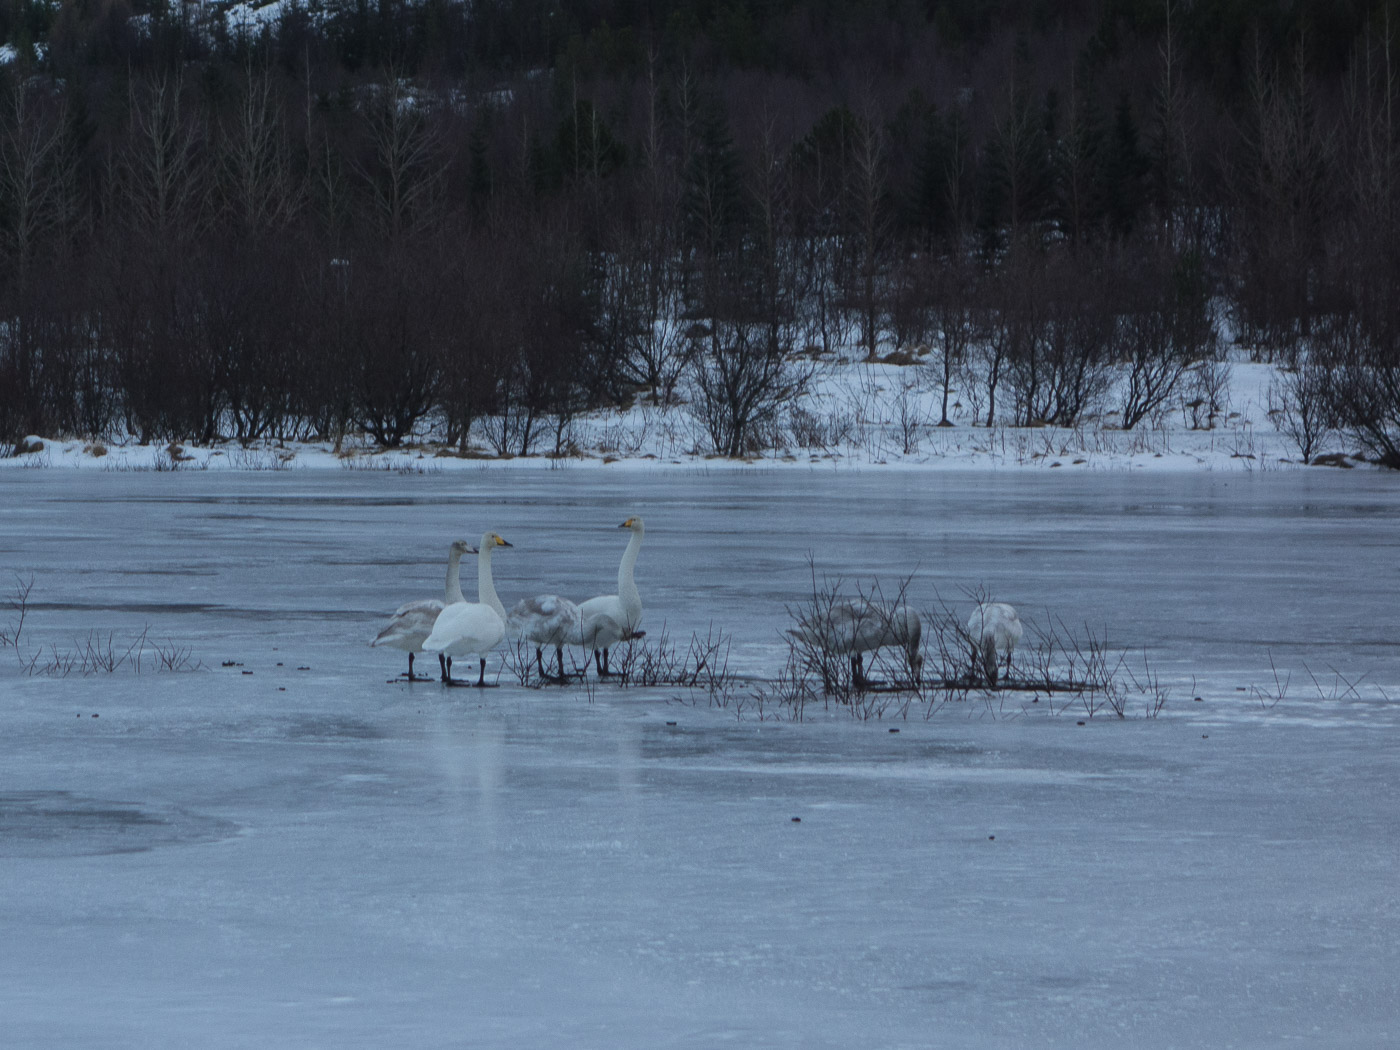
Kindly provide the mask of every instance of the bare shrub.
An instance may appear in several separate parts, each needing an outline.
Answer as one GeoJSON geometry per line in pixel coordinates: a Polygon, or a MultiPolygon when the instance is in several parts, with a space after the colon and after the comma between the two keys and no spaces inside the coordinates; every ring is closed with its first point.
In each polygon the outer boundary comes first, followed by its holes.
{"type": "Polygon", "coordinates": [[[1122,429],[1129,430],[1167,403],[1193,362],[1214,354],[1217,335],[1210,309],[1203,262],[1190,252],[1179,257],[1153,257],[1142,261],[1132,278],[1128,294],[1127,309],[1120,326],[1119,349],[1123,362],[1120,380],[1122,429]]]}
{"type": "Polygon", "coordinates": [[[55,644],[40,647],[30,652],[24,652],[22,641],[34,579],[16,576],[14,588],[6,603],[13,612],[11,624],[0,628],[0,649],[10,648],[14,650],[22,673],[32,676],[38,675],[64,677],[71,674],[88,675],[110,673],[126,668],[137,674],[147,671],[176,672],[198,670],[203,666],[193,655],[190,648],[171,641],[161,643],[151,640],[147,626],[131,641],[120,640],[114,632],[90,631],[86,637],[76,640],[73,646],[61,648],[55,644]]]}
{"type": "Polygon", "coordinates": [[[905,382],[894,399],[892,407],[893,423],[900,441],[901,452],[905,455],[911,455],[919,452],[923,433],[929,425],[927,415],[921,406],[917,385],[905,382]]]}
{"type": "Polygon", "coordinates": [[[742,323],[716,322],[708,328],[690,371],[689,407],[703,428],[715,453],[735,459],[769,447],[784,409],[805,393],[816,369],[810,361],[790,360],[783,345],[774,343],[760,327],[742,323]]]}
{"type": "Polygon", "coordinates": [[[787,609],[796,626],[787,631],[789,646],[788,672],[796,695],[815,691],[815,682],[821,682],[821,696],[853,707],[853,713],[861,717],[881,716],[889,702],[872,700],[870,695],[884,691],[904,691],[917,688],[923,673],[922,619],[907,603],[906,594],[912,577],[901,579],[887,600],[879,580],[857,587],[854,598],[845,597],[841,578],[819,577],[811,564],[811,594],[803,604],[787,609]],[[864,664],[866,652],[870,654],[870,667],[864,664]]]}
{"type": "Polygon", "coordinates": [[[788,415],[788,430],[795,444],[800,448],[826,450],[837,447],[849,441],[855,428],[855,420],[850,414],[837,410],[830,410],[818,415],[802,403],[791,405],[788,415]]]}
{"type": "Polygon", "coordinates": [[[1065,256],[1054,261],[1045,271],[1029,270],[1026,275],[1035,282],[1029,295],[1020,301],[1021,337],[1010,344],[1007,379],[1021,425],[1047,424],[1073,427],[1083,415],[1096,409],[1112,384],[1111,346],[1115,332],[1114,304],[1106,274],[1065,256]]]}
{"type": "Polygon", "coordinates": [[[1275,707],[1286,699],[1291,683],[1292,672],[1280,672],[1273,658],[1272,651],[1268,651],[1268,657],[1272,678],[1272,685],[1261,686],[1249,685],[1249,694],[1262,708],[1267,710],[1275,707]]]}
{"type": "Polygon", "coordinates": [[[202,664],[194,658],[190,649],[172,642],[157,643],[150,640],[148,627],[130,642],[118,640],[115,632],[90,631],[86,637],[76,640],[71,648],[61,648],[55,644],[40,648],[20,661],[24,673],[31,676],[65,677],[75,675],[111,674],[125,668],[137,674],[147,671],[182,672],[202,669],[202,664]]]}
{"type": "Polygon", "coordinates": [[[931,325],[936,331],[929,368],[941,388],[941,402],[938,426],[945,427],[953,425],[948,416],[950,394],[956,378],[969,360],[970,351],[978,336],[981,320],[977,298],[979,291],[976,272],[961,255],[955,253],[941,272],[935,285],[929,311],[931,325]]]}
{"type": "Polygon", "coordinates": [[[704,636],[695,631],[682,651],[671,639],[664,622],[658,631],[625,642],[613,666],[612,679],[623,688],[668,686],[703,692],[712,706],[727,708],[736,702],[737,677],[729,666],[733,638],[711,623],[704,636]]]}
{"type": "Polygon", "coordinates": [[[1345,430],[1382,464],[1393,469],[1400,469],[1400,307],[1391,304],[1379,320],[1338,320],[1322,342],[1326,404],[1338,427],[1345,430]]]}
{"type": "Polygon", "coordinates": [[[1227,362],[1207,358],[1193,366],[1186,381],[1182,403],[1185,424],[1192,430],[1214,430],[1217,418],[1225,416],[1229,409],[1229,389],[1231,369],[1227,362]]]}
{"type": "Polygon", "coordinates": [[[677,387],[697,347],[685,336],[684,305],[681,295],[683,269],[668,226],[623,240],[613,252],[598,259],[598,331],[624,382],[649,389],[658,405],[675,404],[677,387]]]}
{"type": "Polygon", "coordinates": [[[29,598],[35,581],[31,574],[27,579],[16,575],[13,590],[6,604],[15,613],[12,625],[0,628],[0,649],[13,648],[18,652],[27,614],[29,598]]]}
{"type": "Polygon", "coordinates": [[[1296,369],[1279,373],[1271,383],[1267,394],[1268,414],[1279,431],[1290,439],[1298,449],[1304,463],[1308,463],[1335,429],[1335,422],[1327,396],[1328,378],[1323,368],[1309,360],[1302,360],[1296,369]]]}

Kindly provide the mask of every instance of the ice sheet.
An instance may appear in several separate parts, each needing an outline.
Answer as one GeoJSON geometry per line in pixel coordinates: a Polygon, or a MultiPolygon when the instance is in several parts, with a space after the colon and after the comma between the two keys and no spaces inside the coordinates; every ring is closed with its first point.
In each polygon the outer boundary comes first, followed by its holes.
{"type": "Polygon", "coordinates": [[[0,475],[0,570],[35,576],[24,646],[66,646],[96,630],[174,640],[207,665],[201,673],[28,677],[0,650],[0,1012],[11,1045],[42,1047],[657,1047],[1392,1046],[1400,1035],[1400,900],[1394,876],[1400,806],[1395,625],[1397,495],[1387,475],[1081,477],[973,474],[910,478],[769,472],[586,474],[495,470],[468,477],[340,474],[112,474],[21,470],[0,475]],[[398,603],[440,592],[447,544],[494,527],[515,545],[493,562],[503,599],[550,589],[577,599],[613,590],[625,516],[648,521],[637,573],[649,627],[684,637],[713,623],[736,635],[735,664],[753,675],[777,670],[785,611],[810,586],[807,563],[854,579],[911,573],[914,600],[968,605],[963,589],[981,585],[1037,617],[1104,625],[1122,646],[1147,649],[1175,689],[1161,720],[1025,716],[972,703],[890,724],[859,724],[838,711],[801,724],[759,722],[643,689],[459,690],[388,684],[403,655],[365,644],[398,603]],[[1330,684],[1330,668],[1362,683],[1356,694],[1333,700],[1312,687],[1304,663],[1330,684]],[[1246,690],[1272,682],[1270,662],[1295,675],[1287,698],[1270,707],[1246,690]]]}

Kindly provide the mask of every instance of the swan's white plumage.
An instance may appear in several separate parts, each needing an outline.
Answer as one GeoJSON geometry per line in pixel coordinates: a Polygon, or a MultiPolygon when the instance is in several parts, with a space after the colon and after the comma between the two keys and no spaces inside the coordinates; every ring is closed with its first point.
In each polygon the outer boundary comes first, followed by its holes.
{"type": "Polygon", "coordinates": [[[508,618],[511,629],[523,639],[543,645],[566,644],[571,634],[570,629],[579,626],[579,607],[571,601],[556,595],[541,595],[520,600],[510,611],[508,618]]]}
{"type": "Polygon", "coordinates": [[[967,632],[974,649],[974,658],[980,658],[983,670],[990,685],[995,685],[998,678],[998,654],[1005,654],[1009,672],[1011,654],[1023,635],[1023,628],[1016,609],[1006,602],[987,602],[978,604],[967,621],[967,632]]]}
{"type": "Polygon", "coordinates": [[[446,604],[442,599],[423,599],[404,604],[395,611],[388,624],[369,645],[374,646],[387,646],[415,653],[421,651],[422,644],[431,632],[434,623],[446,604]]]}
{"type": "Polygon", "coordinates": [[[582,633],[582,617],[578,604],[557,595],[540,595],[520,600],[511,610],[507,619],[507,628],[509,632],[534,646],[541,675],[544,675],[540,651],[545,647],[553,647],[557,652],[560,677],[564,675],[562,650],[566,644],[577,643],[582,633]]]}
{"type": "Polygon", "coordinates": [[[450,658],[472,655],[480,657],[481,669],[478,685],[484,681],[485,655],[503,640],[506,628],[506,613],[495,591],[491,568],[491,552],[495,547],[511,545],[494,532],[484,533],[478,552],[478,602],[459,601],[447,605],[439,614],[428,637],[423,644],[423,651],[441,653],[450,658]]]}
{"type": "Polygon", "coordinates": [[[422,599],[403,604],[394,612],[385,628],[370,642],[370,646],[387,646],[408,652],[410,657],[410,678],[412,674],[413,655],[422,651],[423,643],[427,640],[440,613],[450,603],[464,601],[459,578],[461,556],[467,553],[475,553],[475,549],[464,541],[459,540],[450,545],[444,599],[422,599]]]}
{"type": "Polygon", "coordinates": [[[615,595],[591,598],[580,606],[580,632],[581,644],[591,651],[609,648],[630,635],[640,623],[641,615],[631,616],[623,602],[615,595]]]}
{"type": "Polygon", "coordinates": [[[922,622],[918,613],[904,604],[893,605],[864,600],[859,601],[835,602],[815,615],[802,620],[797,627],[787,631],[790,635],[827,653],[852,657],[859,675],[859,659],[863,653],[886,647],[902,648],[908,658],[910,668],[917,679],[922,672],[922,655],[919,650],[922,634],[922,622]]]}
{"type": "Polygon", "coordinates": [[[634,579],[634,571],[644,534],[644,524],[642,518],[633,516],[619,526],[630,530],[631,534],[619,567],[617,594],[593,597],[579,605],[580,621],[579,644],[593,653],[596,662],[602,653],[599,671],[607,671],[607,651],[614,645],[633,636],[642,621],[642,601],[634,579]]]}
{"type": "Polygon", "coordinates": [[[505,634],[505,622],[488,604],[461,602],[446,607],[439,615],[430,634],[423,647],[425,651],[440,652],[453,657],[472,655],[482,656],[501,642],[505,634]]]}

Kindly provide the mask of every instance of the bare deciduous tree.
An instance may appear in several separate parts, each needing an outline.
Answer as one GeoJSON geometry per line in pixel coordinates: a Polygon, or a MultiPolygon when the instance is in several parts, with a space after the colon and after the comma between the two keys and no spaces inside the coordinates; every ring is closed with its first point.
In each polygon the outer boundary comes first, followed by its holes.
{"type": "Polygon", "coordinates": [[[1296,445],[1304,463],[1309,463],[1334,429],[1334,421],[1327,395],[1327,376],[1323,367],[1310,359],[1300,361],[1298,368],[1281,373],[1273,382],[1267,394],[1268,412],[1278,429],[1296,445]]]}
{"type": "Polygon", "coordinates": [[[1169,254],[1147,258],[1133,277],[1119,333],[1117,350],[1124,363],[1121,370],[1121,423],[1124,430],[1131,429],[1167,402],[1194,361],[1213,353],[1218,338],[1198,257],[1188,255],[1178,257],[1169,254]]]}

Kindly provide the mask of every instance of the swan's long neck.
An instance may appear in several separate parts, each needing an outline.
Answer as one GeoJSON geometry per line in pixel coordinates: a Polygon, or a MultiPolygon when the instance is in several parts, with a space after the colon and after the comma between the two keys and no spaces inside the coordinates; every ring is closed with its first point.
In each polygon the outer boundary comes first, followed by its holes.
{"type": "Polygon", "coordinates": [[[446,579],[445,600],[446,604],[460,603],[466,600],[460,586],[460,569],[461,553],[454,549],[450,553],[446,579]]]}
{"type": "Polygon", "coordinates": [[[481,604],[487,605],[494,609],[504,623],[507,615],[494,586],[491,565],[491,547],[484,542],[480,548],[478,556],[478,599],[481,604]]]}
{"type": "Polygon", "coordinates": [[[639,618],[642,604],[640,596],[634,580],[634,571],[643,538],[642,531],[633,531],[620,564],[618,578],[618,595],[634,626],[639,618]]]}

